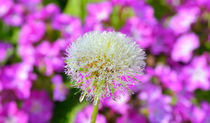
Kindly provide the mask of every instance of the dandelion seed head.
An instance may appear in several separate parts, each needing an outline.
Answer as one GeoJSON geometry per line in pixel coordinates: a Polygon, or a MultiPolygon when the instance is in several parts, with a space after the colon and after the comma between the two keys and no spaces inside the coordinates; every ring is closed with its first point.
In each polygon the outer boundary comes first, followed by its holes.
{"type": "Polygon", "coordinates": [[[94,99],[94,102],[101,98],[112,96],[113,99],[117,98],[117,93],[119,94],[127,92],[132,92],[129,88],[130,85],[135,85],[134,81],[128,81],[131,80],[135,80],[134,76],[137,75],[142,74],[145,64],[144,59],[145,61],[145,52],[130,38],[123,34],[119,32],[107,32],[105,31],[101,33],[96,31],[86,33],[83,37],[79,37],[75,42],[74,41],[68,49],[67,47],[66,68],[66,74],[70,76],[74,81],[71,82],[71,86],[82,89],[82,93],[81,95],[80,100],[81,102],[86,96],[88,100],[89,99],[94,99]]]}

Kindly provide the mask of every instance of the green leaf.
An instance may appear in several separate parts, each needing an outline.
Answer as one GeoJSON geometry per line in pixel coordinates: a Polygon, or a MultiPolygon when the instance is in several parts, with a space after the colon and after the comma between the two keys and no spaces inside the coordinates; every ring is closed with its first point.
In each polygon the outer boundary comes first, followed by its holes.
{"type": "Polygon", "coordinates": [[[74,106],[72,110],[69,112],[68,111],[67,118],[68,123],[75,123],[75,118],[78,112],[82,110],[84,107],[88,105],[88,102],[81,102],[83,103],[78,103],[78,105],[74,106]]]}
{"type": "Polygon", "coordinates": [[[82,21],[83,23],[87,14],[86,5],[87,7],[88,3],[102,2],[101,1],[103,0],[68,0],[68,1],[64,9],[64,13],[69,14],[69,15],[79,17],[82,21]]]}
{"type": "Polygon", "coordinates": [[[70,89],[69,94],[67,96],[66,100],[62,102],[56,102],[54,107],[54,111],[53,111],[54,113],[50,123],[73,123],[75,117],[77,112],[88,104],[88,102],[83,101],[81,104],[79,101],[80,93],[78,93],[79,91],[79,89],[72,88],[74,89],[70,89]]]}
{"type": "Polygon", "coordinates": [[[157,19],[161,19],[164,15],[169,14],[173,15],[174,13],[174,12],[171,7],[167,5],[166,0],[146,0],[146,2],[152,6],[154,10],[154,14],[157,19]]]}

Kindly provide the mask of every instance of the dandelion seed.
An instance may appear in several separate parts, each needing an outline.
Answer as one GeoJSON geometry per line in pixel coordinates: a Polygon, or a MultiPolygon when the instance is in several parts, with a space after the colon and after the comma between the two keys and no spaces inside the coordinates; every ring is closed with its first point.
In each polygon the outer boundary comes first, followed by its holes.
{"type": "Polygon", "coordinates": [[[86,33],[83,37],[79,37],[67,50],[66,64],[66,74],[70,76],[75,81],[71,83],[72,87],[79,88],[83,91],[80,98],[80,102],[86,97],[94,100],[95,105],[99,99],[111,96],[113,99],[118,98],[117,94],[123,94],[127,92],[132,92],[129,87],[136,85],[133,81],[137,80],[133,77],[142,73],[145,65],[144,59],[145,61],[145,52],[130,38],[123,34],[119,32],[101,32],[94,31],[86,33]]]}

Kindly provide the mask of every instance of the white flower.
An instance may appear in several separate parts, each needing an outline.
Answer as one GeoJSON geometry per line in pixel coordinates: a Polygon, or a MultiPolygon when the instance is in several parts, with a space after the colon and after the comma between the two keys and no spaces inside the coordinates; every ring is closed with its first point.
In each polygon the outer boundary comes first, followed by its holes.
{"type": "Polygon", "coordinates": [[[66,64],[66,74],[70,75],[73,80],[75,80],[71,82],[71,86],[82,89],[82,94],[79,101],[82,101],[86,95],[87,99],[93,99],[95,103],[99,99],[105,97],[109,97],[111,94],[113,99],[115,100],[116,94],[120,94],[128,91],[130,92],[129,86],[134,84],[134,76],[141,74],[144,68],[145,64],[144,60],[145,58],[145,53],[132,39],[127,37],[123,34],[119,32],[104,32],[100,33],[96,31],[86,33],[83,37],[79,37],[67,50],[66,64]]]}

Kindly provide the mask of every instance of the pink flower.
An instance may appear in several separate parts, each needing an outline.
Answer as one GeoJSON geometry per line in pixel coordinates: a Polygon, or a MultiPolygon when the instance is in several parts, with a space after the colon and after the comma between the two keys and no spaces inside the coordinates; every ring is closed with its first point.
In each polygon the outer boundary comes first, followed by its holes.
{"type": "Polygon", "coordinates": [[[12,0],[5,0],[7,1],[3,0],[0,0],[0,18],[2,18],[9,13],[9,12],[12,8],[13,6],[14,5],[12,0]]]}
{"type": "Polygon", "coordinates": [[[30,95],[30,90],[32,85],[31,78],[33,74],[32,73],[32,67],[29,65],[24,63],[20,63],[18,64],[12,64],[14,65],[4,67],[2,71],[0,71],[1,72],[0,76],[2,83],[4,89],[9,90],[13,90],[17,97],[21,99],[28,98],[30,95]]]}
{"type": "Polygon", "coordinates": [[[6,16],[5,16],[4,20],[6,24],[7,23],[9,25],[15,26],[19,26],[23,24],[24,18],[24,6],[20,4],[16,4],[12,9],[10,13],[6,16]]]}
{"type": "Polygon", "coordinates": [[[0,123],[28,123],[28,117],[26,113],[18,109],[18,108],[15,102],[9,102],[11,103],[4,104],[4,106],[3,106],[1,111],[0,109],[0,123]]]}
{"type": "Polygon", "coordinates": [[[182,75],[183,79],[185,82],[187,86],[185,87],[190,91],[194,91],[196,89],[200,88],[204,90],[206,90],[210,89],[210,73],[209,75],[210,71],[209,66],[207,63],[207,57],[204,53],[204,55],[194,58],[192,62],[189,66],[184,67],[182,75]]]}
{"type": "Polygon", "coordinates": [[[81,22],[78,18],[70,16],[66,14],[59,14],[55,16],[52,21],[52,27],[53,29],[61,31],[63,39],[64,38],[70,38],[71,40],[71,41],[76,38],[81,34],[81,22]]]}
{"type": "Polygon", "coordinates": [[[134,111],[136,110],[130,109],[128,110],[127,110],[126,114],[124,114],[120,117],[117,119],[117,123],[147,123],[146,118],[138,112],[134,111]]]}
{"type": "Polygon", "coordinates": [[[44,36],[46,27],[44,26],[46,26],[44,22],[41,21],[32,20],[28,21],[26,24],[25,23],[22,27],[20,31],[19,38],[19,43],[22,44],[34,43],[40,41],[43,36],[44,36]]]}
{"type": "MultiPolygon", "coordinates": [[[[93,109],[93,107],[89,105],[86,107],[78,113],[77,114],[75,119],[75,123],[89,123],[91,119],[91,113],[93,109]]],[[[100,114],[98,114],[96,119],[96,123],[106,123],[106,120],[104,116],[100,114]]]]}
{"type": "Polygon", "coordinates": [[[55,71],[60,71],[64,69],[64,62],[60,54],[60,53],[62,50],[63,46],[62,41],[60,44],[59,42],[63,40],[59,40],[53,43],[52,44],[47,41],[44,41],[36,47],[36,51],[35,54],[36,60],[35,65],[39,68],[41,72],[45,72],[45,74],[49,76],[50,75],[55,71]]]}
{"type": "Polygon", "coordinates": [[[194,50],[199,47],[200,44],[199,39],[197,35],[193,33],[187,33],[189,34],[185,34],[179,37],[175,43],[171,53],[171,56],[174,61],[181,61],[187,63],[185,62],[189,62],[192,56],[193,50],[194,50]]]}
{"type": "Polygon", "coordinates": [[[52,79],[53,84],[54,86],[53,95],[53,99],[57,101],[64,101],[66,97],[66,95],[68,92],[68,91],[63,82],[62,78],[63,77],[59,75],[55,75],[52,79]]]}
{"type": "Polygon", "coordinates": [[[88,4],[87,9],[89,17],[91,16],[92,17],[96,20],[94,21],[100,21],[109,19],[109,15],[111,14],[112,10],[112,8],[111,3],[106,1],[107,2],[97,3],[88,4]]]}
{"type": "Polygon", "coordinates": [[[32,123],[44,123],[48,122],[51,118],[52,116],[53,104],[50,99],[47,93],[48,92],[42,91],[34,91],[36,90],[32,91],[30,98],[26,99],[23,104],[23,110],[29,114],[29,122],[32,123]]]}
{"type": "Polygon", "coordinates": [[[195,22],[196,21],[200,10],[198,9],[200,8],[194,7],[190,8],[183,8],[179,9],[177,14],[174,16],[172,18],[169,23],[169,28],[170,28],[177,34],[179,34],[189,31],[191,27],[191,24],[195,22]]]}
{"type": "Polygon", "coordinates": [[[141,19],[140,19],[137,17],[133,17],[131,18],[127,21],[125,25],[122,29],[121,31],[124,33],[128,34],[130,36],[136,40],[139,45],[144,48],[147,48],[153,44],[155,40],[154,33],[154,29],[153,25],[150,24],[141,19]]]}

